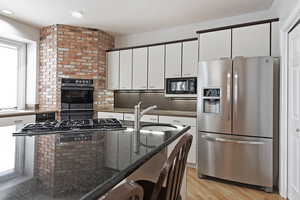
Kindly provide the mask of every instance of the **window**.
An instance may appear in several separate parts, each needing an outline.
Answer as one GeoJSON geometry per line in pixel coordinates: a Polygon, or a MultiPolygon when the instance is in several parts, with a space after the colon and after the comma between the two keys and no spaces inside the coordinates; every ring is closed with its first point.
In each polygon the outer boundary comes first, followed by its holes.
{"type": "Polygon", "coordinates": [[[0,99],[0,109],[13,109],[11,108],[20,109],[24,109],[25,105],[25,83],[26,61],[26,44],[13,41],[4,40],[0,38],[0,90],[1,94],[5,94],[0,99]]]}

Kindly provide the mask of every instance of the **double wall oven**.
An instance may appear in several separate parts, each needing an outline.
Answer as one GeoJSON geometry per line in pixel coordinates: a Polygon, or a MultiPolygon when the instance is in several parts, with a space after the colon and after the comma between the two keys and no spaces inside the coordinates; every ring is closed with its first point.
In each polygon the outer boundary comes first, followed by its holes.
{"type": "Polygon", "coordinates": [[[61,96],[61,119],[63,120],[74,119],[92,119],[94,114],[93,109],[93,93],[94,89],[93,84],[93,80],[89,79],[71,79],[64,78],[62,79],[61,96]]]}

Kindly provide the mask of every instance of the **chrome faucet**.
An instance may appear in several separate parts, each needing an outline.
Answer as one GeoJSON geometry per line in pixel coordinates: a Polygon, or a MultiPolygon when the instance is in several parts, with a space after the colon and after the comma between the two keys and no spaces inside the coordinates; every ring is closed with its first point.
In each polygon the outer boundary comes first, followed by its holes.
{"type": "Polygon", "coordinates": [[[151,106],[147,108],[142,111],[141,110],[141,106],[142,102],[139,102],[134,108],[134,128],[135,132],[139,132],[140,130],[140,121],[143,115],[151,110],[155,109],[156,108],[158,107],[155,105],[151,106]]]}

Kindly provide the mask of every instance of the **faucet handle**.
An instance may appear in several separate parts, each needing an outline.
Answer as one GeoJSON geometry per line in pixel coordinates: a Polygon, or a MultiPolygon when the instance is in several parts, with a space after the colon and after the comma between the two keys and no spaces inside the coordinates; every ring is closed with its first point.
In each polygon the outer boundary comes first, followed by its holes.
{"type": "Polygon", "coordinates": [[[142,102],[143,101],[138,101],[140,102],[136,105],[139,107],[141,106],[142,102]]]}

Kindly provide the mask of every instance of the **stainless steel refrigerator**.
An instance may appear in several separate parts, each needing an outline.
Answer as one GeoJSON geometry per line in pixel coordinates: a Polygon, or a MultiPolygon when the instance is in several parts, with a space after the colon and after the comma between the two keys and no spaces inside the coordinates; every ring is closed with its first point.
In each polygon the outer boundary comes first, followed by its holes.
{"type": "Polygon", "coordinates": [[[198,103],[197,107],[198,145],[198,158],[197,165],[199,177],[210,176],[241,183],[262,186],[266,191],[271,192],[277,181],[278,167],[278,120],[279,60],[272,57],[257,57],[249,58],[239,57],[234,59],[225,59],[202,62],[199,63],[198,79],[198,103]]]}

